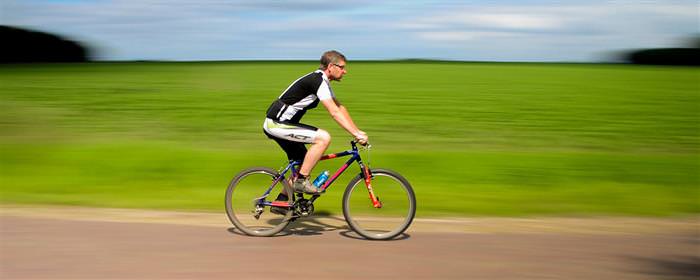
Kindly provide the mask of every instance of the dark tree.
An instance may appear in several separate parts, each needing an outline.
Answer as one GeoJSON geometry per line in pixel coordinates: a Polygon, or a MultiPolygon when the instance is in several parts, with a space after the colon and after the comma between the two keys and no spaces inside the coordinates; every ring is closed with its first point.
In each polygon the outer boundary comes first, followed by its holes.
{"type": "Polygon", "coordinates": [[[15,63],[38,62],[83,62],[89,59],[87,48],[73,41],[68,40],[52,34],[6,26],[0,26],[0,36],[2,43],[0,46],[0,63],[15,63]]]}
{"type": "Polygon", "coordinates": [[[700,36],[695,36],[687,41],[686,46],[687,47],[671,48],[647,49],[634,51],[627,54],[625,58],[628,62],[636,64],[668,65],[685,65],[696,66],[700,65],[700,36]]]}
{"type": "Polygon", "coordinates": [[[628,59],[631,63],[638,64],[667,65],[700,65],[700,48],[668,48],[664,49],[652,49],[635,51],[628,55],[628,59]]]}

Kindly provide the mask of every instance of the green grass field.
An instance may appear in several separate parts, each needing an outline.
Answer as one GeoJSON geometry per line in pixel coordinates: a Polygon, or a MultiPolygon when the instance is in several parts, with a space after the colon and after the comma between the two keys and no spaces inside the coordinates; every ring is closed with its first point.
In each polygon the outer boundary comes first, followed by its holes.
{"type": "MultiPolygon", "coordinates": [[[[374,147],[370,165],[399,171],[412,183],[418,197],[418,216],[469,215],[506,216],[539,215],[676,215],[700,213],[700,68],[615,65],[409,62],[349,62],[349,74],[333,87],[337,97],[348,107],[357,124],[369,134],[374,147]]],[[[221,62],[213,63],[108,63],[0,66],[0,203],[51,204],[111,207],[223,211],[224,192],[230,179],[240,170],[249,166],[281,167],[285,160],[282,151],[262,134],[261,126],[267,106],[296,78],[315,69],[316,62],[221,62]]],[[[347,149],[350,137],[339,128],[321,107],[308,113],[303,121],[330,131],[334,138],[329,153],[347,149]]],[[[359,170],[349,169],[316,205],[317,210],[340,212],[340,199],[346,184],[359,170]]],[[[338,168],[343,160],[323,162],[315,171],[338,168]]]]}

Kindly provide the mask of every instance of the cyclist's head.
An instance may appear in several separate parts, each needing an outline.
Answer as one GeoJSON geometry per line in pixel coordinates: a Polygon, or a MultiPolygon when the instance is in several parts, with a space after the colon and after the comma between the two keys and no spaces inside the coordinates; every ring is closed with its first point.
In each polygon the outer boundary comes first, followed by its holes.
{"type": "Polygon", "coordinates": [[[337,51],[332,50],[324,53],[321,58],[320,63],[319,69],[325,72],[329,80],[336,81],[340,81],[347,72],[346,68],[346,59],[344,55],[337,51]]]}
{"type": "Polygon", "coordinates": [[[346,58],[344,55],[337,51],[333,50],[325,52],[322,56],[321,56],[319,69],[322,70],[326,70],[330,65],[335,64],[340,64],[346,62],[346,58]]]}

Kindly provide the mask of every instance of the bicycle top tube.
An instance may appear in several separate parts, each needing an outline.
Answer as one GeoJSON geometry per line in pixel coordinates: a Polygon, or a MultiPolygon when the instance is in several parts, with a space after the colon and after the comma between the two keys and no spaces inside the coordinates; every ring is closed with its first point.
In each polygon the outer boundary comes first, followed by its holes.
{"type": "MultiPolygon", "coordinates": [[[[355,141],[351,141],[351,143],[352,149],[337,153],[324,155],[319,159],[321,160],[325,160],[352,155],[357,155],[357,156],[359,160],[359,152],[355,141]]],[[[290,160],[288,164],[289,167],[302,164],[302,161],[294,160],[290,160]]]]}

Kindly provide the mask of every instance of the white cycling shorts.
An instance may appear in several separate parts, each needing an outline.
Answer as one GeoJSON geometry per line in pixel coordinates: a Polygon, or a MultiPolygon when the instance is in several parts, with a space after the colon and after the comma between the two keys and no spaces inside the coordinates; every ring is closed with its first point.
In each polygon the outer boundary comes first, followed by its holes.
{"type": "Polygon", "coordinates": [[[266,117],[263,126],[264,131],[270,136],[277,138],[295,142],[311,144],[314,143],[318,132],[318,128],[312,126],[299,123],[294,123],[275,121],[266,117]]]}

